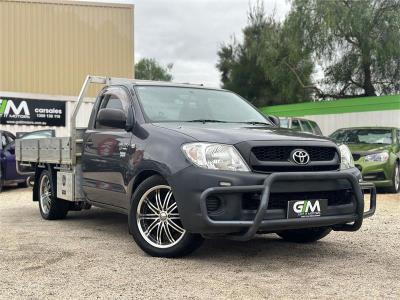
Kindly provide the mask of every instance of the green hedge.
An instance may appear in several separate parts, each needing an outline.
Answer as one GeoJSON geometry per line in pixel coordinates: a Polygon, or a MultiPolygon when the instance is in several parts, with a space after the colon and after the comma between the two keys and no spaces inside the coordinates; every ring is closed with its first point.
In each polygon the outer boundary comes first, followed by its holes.
{"type": "Polygon", "coordinates": [[[308,102],[284,105],[279,105],[261,108],[261,111],[266,114],[284,117],[296,117],[314,115],[333,114],[357,112],[377,111],[388,110],[400,110],[400,95],[388,95],[390,96],[367,97],[336,100],[326,101],[308,102]]]}

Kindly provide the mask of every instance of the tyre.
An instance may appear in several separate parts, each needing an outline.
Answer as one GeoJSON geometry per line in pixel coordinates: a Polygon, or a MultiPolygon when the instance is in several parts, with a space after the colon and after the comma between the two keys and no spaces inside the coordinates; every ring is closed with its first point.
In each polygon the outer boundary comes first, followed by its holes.
{"type": "Polygon", "coordinates": [[[331,229],[329,228],[323,227],[320,227],[316,228],[308,228],[302,229],[288,230],[277,233],[280,237],[286,241],[298,243],[311,243],[319,240],[323,238],[328,235],[331,231],[331,229]]]}
{"type": "Polygon", "coordinates": [[[198,234],[192,234],[188,232],[183,228],[175,199],[171,188],[165,180],[159,175],[150,177],[142,182],[137,188],[132,197],[132,203],[129,216],[129,227],[135,241],[141,249],[152,256],[159,257],[179,257],[187,255],[194,251],[201,245],[203,238],[198,234]]]}
{"type": "Polygon", "coordinates": [[[54,220],[61,219],[65,218],[68,212],[69,202],[56,197],[56,180],[55,176],[52,176],[51,172],[47,170],[43,170],[38,180],[39,186],[37,190],[38,194],[40,212],[43,219],[50,220],[54,220]]]}
{"type": "Polygon", "coordinates": [[[400,162],[397,162],[395,166],[395,168],[393,173],[392,182],[392,186],[387,189],[388,192],[391,193],[398,193],[400,190],[400,162]]]}

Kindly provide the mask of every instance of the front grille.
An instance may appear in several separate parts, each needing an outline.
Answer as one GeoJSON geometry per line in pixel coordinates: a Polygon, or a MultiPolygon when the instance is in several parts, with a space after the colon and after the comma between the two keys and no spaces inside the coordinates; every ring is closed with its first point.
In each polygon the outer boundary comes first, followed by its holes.
{"type": "MultiPolygon", "coordinates": [[[[271,193],[269,198],[268,209],[287,209],[288,202],[292,200],[305,200],[324,199],[328,199],[328,206],[334,206],[346,204],[350,204],[352,200],[352,194],[350,190],[340,190],[338,191],[307,192],[287,193],[271,193]]],[[[246,210],[257,210],[260,202],[261,193],[247,193],[243,194],[242,203],[242,208],[246,210]]]]}
{"type": "Polygon", "coordinates": [[[330,171],[335,171],[339,170],[340,166],[339,164],[335,164],[331,165],[309,165],[301,166],[295,165],[275,166],[253,165],[252,168],[254,172],[264,173],[283,172],[309,172],[330,171]]]}
{"type": "Polygon", "coordinates": [[[252,152],[259,161],[263,161],[280,162],[289,161],[291,152],[296,149],[302,149],[308,152],[310,156],[310,161],[331,161],[334,159],[337,152],[335,148],[331,147],[308,146],[304,147],[292,146],[261,146],[252,148],[252,152]]]}

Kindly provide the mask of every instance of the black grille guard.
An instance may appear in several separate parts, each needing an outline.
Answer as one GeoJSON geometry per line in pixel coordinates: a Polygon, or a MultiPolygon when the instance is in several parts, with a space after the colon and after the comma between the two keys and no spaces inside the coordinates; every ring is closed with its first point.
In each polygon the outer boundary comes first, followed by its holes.
{"type": "Polygon", "coordinates": [[[244,234],[238,235],[228,235],[230,239],[245,241],[251,239],[257,232],[262,225],[264,230],[279,228],[282,230],[289,226],[307,224],[318,226],[322,226],[325,224],[341,224],[339,225],[330,226],[337,231],[357,231],[361,226],[364,218],[370,217],[375,213],[376,207],[376,189],[373,183],[359,182],[357,177],[350,173],[342,172],[291,172],[289,173],[273,173],[266,178],[263,185],[242,186],[220,187],[214,187],[206,189],[201,195],[200,205],[202,216],[205,222],[211,226],[224,227],[230,226],[233,227],[248,227],[244,234]],[[315,180],[320,181],[345,179],[350,183],[355,197],[356,210],[354,214],[339,215],[331,216],[323,216],[315,218],[284,219],[274,220],[262,220],[267,209],[272,185],[275,182],[280,180],[289,181],[296,181],[300,179],[310,181],[315,180]],[[261,200],[253,221],[243,220],[214,220],[209,217],[206,204],[206,198],[213,194],[255,192],[262,192],[261,200]],[[370,190],[370,207],[368,211],[364,212],[364,196],[363,191],[370,190]],[[353,224],[348,223],[353,221],[353,224]]]}

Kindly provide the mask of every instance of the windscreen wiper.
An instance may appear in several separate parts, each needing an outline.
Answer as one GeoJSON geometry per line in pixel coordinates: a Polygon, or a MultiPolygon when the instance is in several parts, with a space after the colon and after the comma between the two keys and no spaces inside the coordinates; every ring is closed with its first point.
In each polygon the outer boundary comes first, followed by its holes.
{"type": "Polygon", "coordinates": [[[184,122],[195,122],[210,123],[228,123],[225,121],[218,120],[208,119],[197,119],[193,120],[189,120],[184,122]]]}
{"type": "Polygon", "coordinates": [[[255,125],[259,125],[272,126],[272,124],[264,122],[252,121],[248,121],[250,122],[236,122],[239,123],[244,124],[255,125]]]}

